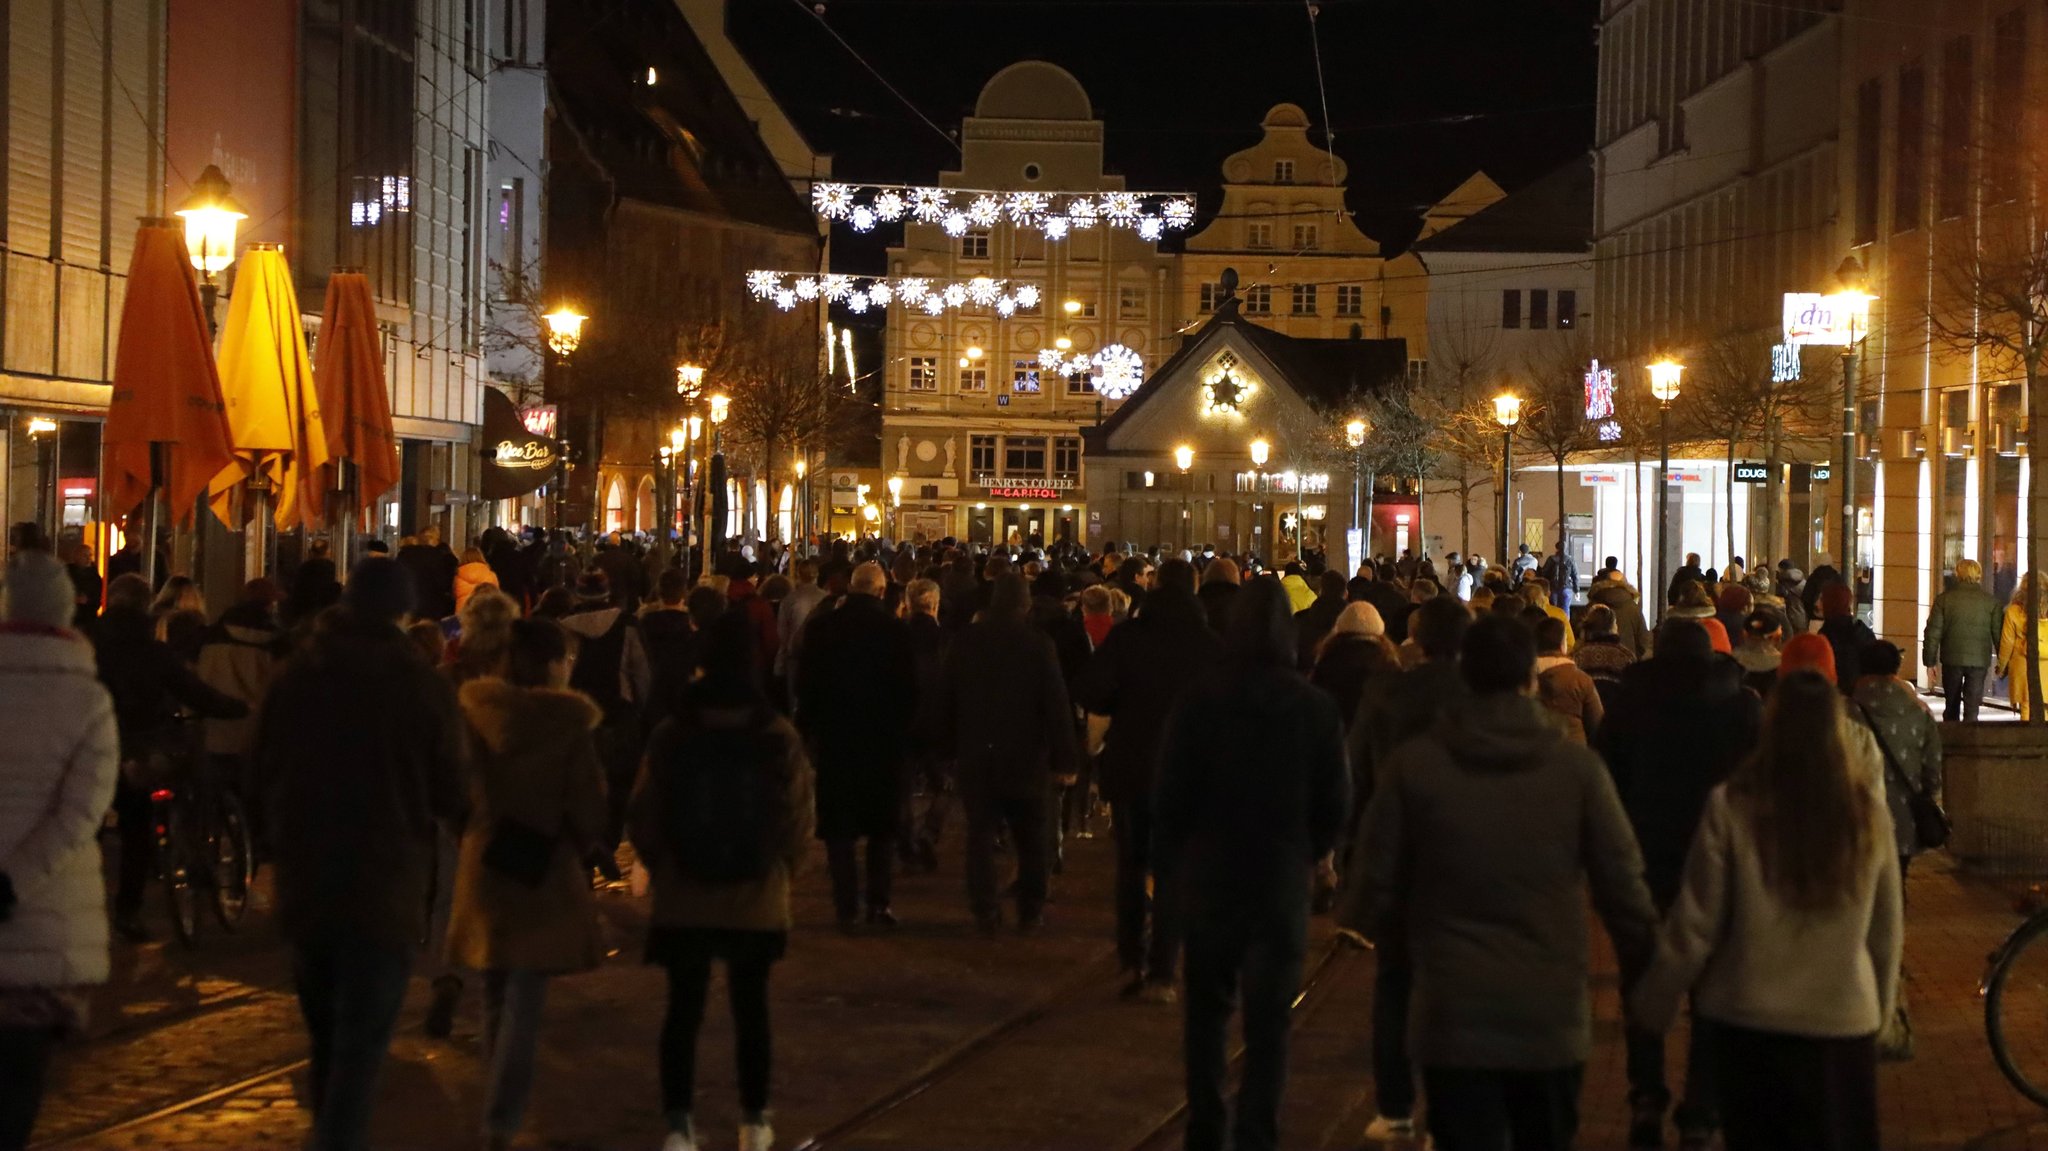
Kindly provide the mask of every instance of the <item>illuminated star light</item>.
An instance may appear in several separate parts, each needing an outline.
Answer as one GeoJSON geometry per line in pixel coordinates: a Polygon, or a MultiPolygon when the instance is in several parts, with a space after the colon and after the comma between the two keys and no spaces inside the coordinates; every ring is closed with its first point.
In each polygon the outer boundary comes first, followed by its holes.
{"type": "Polygon", "coordinates": [[[794,289],[797,296],[802,299],[807,301],[815,299],[820,291],[818,282],[810,277],[801,277],[794,282],[794,289]]]}
{"type": "Polygon", "coordinates": [[[886,222],[895,222],[903,217],[907,209],[906,203],[902,195],[893,190],[885,190],[875,196],[872,206],[872,212],[880,220],[886,222]]]}
{"type": "Polygon", "coordinates": [[[977,305],[988,306],[994,303],[1000,293],[1000,289],[996,281],[988,277],[975,277],[967,283],[966,294],[977,305]]]}
{"type": "Polygon", "coordinates": [[[1041,370],[1050,372],[1062,370],[1065,356],[1058,349],[1048,348],[1039,352],[1038,362],[1041,370]]]}
{"type": "Polygon", "coordinates": [[[931,294],[924,297],[922,308],[927,314],[933,316],[938,316],[944,313],[946,306],[945,300],[939,294],[931,294]]]}
{"type": "Polygon", "coordinates": [[[1000,318],[1009,318],[1015,313],[1017,306],[1016,301],[1011,297],[1006,295],[998,299],[995,304],[995,310],[1000,318]]]}
{"type": "Polygon", "coordinates": [[[1195,214],[1195,205],[1192,200],[1184,197],[1175,197],[1166,201],[1162,208],[1164,221],[1168,227],[1178,230],[1191,226],[1195,214]]]}
{"type": "Polygon", "coordinates": [[[1028,224],[1044,213],[1049,199],[1045,194],[1036,192],[1013,192],[1007,197],[1005,208],[1012,222],[1019,225],[1028,224]]]}
{"type": "Polygon", "coordinates": [[[896,293],[886,281],[877,280],[871,283],[866,291],[869,299],[875,306],[887,306],[892,300],[896,293]]]}
{"type": "Polygon", "coordinates": [[[1139,198],[1135,194],[1127,192],[1110,192],[1103,195],[1101,199],[1101,213],[1113,223],[1129,227],[1139,214],[1140,206],[1139,198]]]}
{"type": "Polygon", "coordinates": [[[857,314],[866,312],[870,305],[870,299],[867,293],[860,291],[853,291],[847,297],[845,302],[850,311],[857,314]]]}
{"type": "Polygon", "coordinates": [[[1073,230],[1085,230],[1094,226],[1099,216],[1094,199],[1085,196],[1072,199],[1067,206],[1067,217],[1073,230]]]}
{"type": "Polygon", "coordinates": [[[930,292],[929,281],[923,278],[912,277],[899,280],[895,290],[897,295],[904,303],[914,306],[922,304],[930,292]]]}
{"type": "Polygon", "coordinates": [[[1137,225],[1137,233],[1141,239],[1150,242],[1159,240],[1163,233],[1163,220],[1158,216],[1147,214],[1138,218],[1137,225]]]}
{"type": "Polygon", "coordinates": [[[1015,297],[1019,306],[1027,309],[1036,307],[1040,301],[1041,295],[1039,287],[1034,284],[1022,284],[1015,289],[1015,297]]]}
{"type": "Polygon", "coordinates": [[[814,208],[820,215],[828,219],[846,218],[853,206],[852,188],[847,184],[826,182],[815,185],[813,193],[814,208]]]}
{"type": "Polygon", "coordinates": [[[1001,216],[1001,206],[995,196],[986,194],[977,197],[971,202],[967,210],[967,216],[976,226],[984,228],[993,226],[1001,216]]]}
{"type": "Polygon", "coordinates": [[[949,211],[949,193],[939,188],[919,187],[912,191],[910,201],[910,213],[918,222],[933,223],[940,221],[949,211]]]}
{"type": "Polygon", "coordinates": [[[1135,351],[1121,344],[1110,344],[1099,350],[1092,359],[1092,365],[1098,372],[1090,381],[1095,391],[1107,400],[1121,400],[1135,392],[1143,380],[1143,359],[1135,351]]]}
{"type": "Polygon", "coordinates": [[[957,283],[947,284],[943,292],[943,300],[946,305],[955,308],[963,307],[969,298],[968,290],[964,285],[957,283]]]}
{"type": "Polygon", "coordinates": [[[1041,226],[1042,233],[1047,240],[1056,241],[1065,239],[1069,232],[1069,220],[1063,216],[1050,216],[1045,218],[1041,226]]]}
{"type": "Polygon", "coordinates": [[[783,311],[793,310],[797,302],[797,295],[792,289],[784,288],[776,292],[774,299],[776,306],[783,311]]]}
{"type": "Polygon", "coordinates": [[[828,301],[835,301],[843,298],[852,289],[852,277],[839,274],[827,274],[820,283],[819,291],[828,301]]]}

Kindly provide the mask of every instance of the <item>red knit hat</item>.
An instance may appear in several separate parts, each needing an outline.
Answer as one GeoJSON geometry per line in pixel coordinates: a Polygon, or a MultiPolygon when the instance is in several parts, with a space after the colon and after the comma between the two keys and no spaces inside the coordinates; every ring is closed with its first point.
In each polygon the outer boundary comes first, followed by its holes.
{"type": "Polygon", "coordinates": [[[1837,676],[1833,649],[1827,640],[1816,634],[1807,633],[1795,637],[1783,648],[1778,672],[1780,677],[1802,670],[1818,672],[1831,682],[1836,682],[1837,676]]]}
{"type": "Polygon", "coordinates": [[[1732,644],[1725,627],[1719,619],[1711,617],[1698,619],[1697,624],[1708,634],[1714,651],[1725,655],[1732,654],[1732,644]]]}

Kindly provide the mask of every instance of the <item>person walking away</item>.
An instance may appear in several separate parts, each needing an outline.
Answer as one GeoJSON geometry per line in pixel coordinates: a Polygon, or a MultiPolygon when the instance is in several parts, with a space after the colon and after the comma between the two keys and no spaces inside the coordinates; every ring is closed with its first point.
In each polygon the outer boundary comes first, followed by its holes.
{"type": "Polygon", "coordinates": [[[1378,676],[1400,674],[1399,655],[1385,637],[1383,621],[1372,604],[1363,601],[1345,605],[1329,634],[1318,644],[1308,681],[1331,696],[1348,735],[1356,719],[1366,687],[1378,676]]]}
{"type": "Polygon", "coordinates": [[[1237,1151],[1270,1151],[1280,1145],[1279,1110],[1285,1083],[1290,1008],[1299,985],[1306,944],[1310,878],[1316,863],[1333,849],[1350,808],[1350,783],[1344,757],[1342,726],[1332,702],[1295,672],[1295,636],[1285,590],[1274,580],[1254,580],[1237,595],[1219,664],[1183,697],[1169,720],[1159,758],[1154,835],[1158,866],[1172,874],[1186,916],[1184,1042],[1188,1110],[1187,1151],[1216,1151],[1227,1144],[1237,1151]],[[1224,1095],[1228,1022],[1242,995],[1244,1055],[1235,1118],[1227,1121],[1224,1095]]]}
{"type": "Polygon", "coordinates": [[[1509,565],[1509,573],[1510,586],[1518,588],[1525,579],[1538,573],[1540,562],[1532,553],[1529,544],[1518,544],[1518,552],[1509,565]]]}
{"type": "Polygon", "coordinates": [[[785,953],[791,926],[790,887],[814,832],[813,776],[801,737],[770,705],[754,677],[756,629],[742,616],[727,614],[714,621],[704,634],[703,677],[687,688],[679,712],[655,728],[630,806],[631,839],[652,877],[653,902],[645,959],[667,971],[669,998],[660,1040],[661,1103],[670,1129],[663,1151],[698,1151],[694,1101],[696,1048],[713,961],[723,962],[739,1060],[740,1151],[769,1151],[773,1139],[769,1114],[772,1047],[768,1003],[769,970],[785,953]]]}
{"type": "Polygon", "coordinates": [[[792,563],[792,588],[778,608],[777,627],[778,644],[771,669],[787,697],[793,697],[797,651],[804,626],[813,610],[827,597],[819,582],[819,563],[815,557],[805,556],[792,563]]]}
{"type": "Polygon", "coordinates": [[[906,774],[899,824],[906,839],[905,859],[928,873],[938,870],[937,847],[952,800],[952,767],[950,754],[941,744],[942,719],[935,713],[941,699],[952,636],[939,622],[942,594],[939,584],[929,579],[913,580],[905,590],[912,657],[915,670],[917,710],[912,727],[911,771],[906,774]],[[915,786],[921,782],[927,802],[921,822],[914,817],[913,805],[915,786]]]}
{"type": "MultiPolygon", "coordinates": [[[[197,654],[196,673],[211,688],[240,702],[252,712],[260,707],[286,651],[286,642],[276,615],[276,605],[280,597],[275,585],[265,578],[247,582],[236,601],[207,632],[197,654]]],[[[207,719],[204,724],[204,747],[215,784],[232,785],[251,819],[261,820],[261,785],[253,770],[255,720],[246,717],[238,719],[207,719]]],[[[261,838],[261,826],[253,830],[261,838]]]]}
{"type": "Polygon", "coordinates": [[[1767,696],[1775,684],[1782,658],[1781,649],[1784,643],[1784,624],[1780,615],[1771,609],[1758,609],[1746,618],[1732,655],[1743,672],[1743,684],[1761,698],[1767,696]]]}
{"type": "Polygon", "coordinates": [[[1640,658],[1620,637],[1616,612],[1607,604],[1595,602],[1590,604],[1582,615],[1580,644],[1572,652],[1573,662],[1590,677],[1600,692],[1604,708],[1618,688],[1624,672],[1640,658]]]}
{"type": "Polygon", "coordinates": [[[681,569],[671,567],[663,570],[656,581],[656,596],[641,608],[638,625],[651,670],[650,702],[644,719],[650,728],[672,713],[696,671],[698,636],[686,603],[691,588],[681,569]]]}
{"type": "Polygon", "coordinates": [[[1017,857],[1017,929],[1028,932],[1042,927],[1049,872],[1048,796],[1053,785],[1068,786],[1077,781],[1080,750],[1074,712],[1053,641],[1028,621],[1030,593],[1020,575],[1007,571],[996,578],[988,608],[953,641],[942,697],[937,707],[944,745],[953,748],[960,792],[967,818],[966,872],[969,902],[979,931],[992,935],[1001,925],[994,845],[998,830],[1007,826],[1017,857]],[[1003,667],[1009,677],[1000,691],[982,683],[976,671],[1003,667]]]}
{"type": "Polygon", "coordinates": [[[1567,611],[1573,606],[1580,584],[1579,571],[1568,553],[1565,541],[1561,539],[1556,543],[1554,552],[1546,558],[1540,570],[1540,574],[1550,589],[1549,605],[1567,611]]]}
{"type": "Polygon", "coordinates": [[[188,783],[177,771],[191,761],[198,747],[181,733],[177,713],[181,706],[206,719],[241,719],[249,713],[245,704],[206,685],[183,659],[154,635],[149,615],[150,591],[141,575],[115,577],[109,586],[107,607],[94,630],[94,646],[99,678],[113,698],[124,766],[115,793],[120,855],[113,914],[114,929],[130,942],[145,942],[151,937],[140,916],[155,847],[149,791],[165,782],[188,783]]]}
{"type": "Polygon", "coordinates": [[[1318,579],[1317,592],[1313,601],[1294,615],[1297,644],[1297,670],[1307,675],[1315,665],[1318,651],[1325,637],[1330,634],[1347,603],[1347,581],[1341,572],[1325,570],[1318,579]]]}
{"type": "Polygon", "coordinates": [[[1112,630],[1085,670],[1077,688],[1078,703],[1089,713],[1110,719],[1100,759],[1100,790],[1110,805],[1116,851],[1115,896],[1118,953],[1127,998],[1171,1003],[1180,949],[1179,923],[1172,891],[1174,877],[1164,871],[1153,844],[1155,764],[1168,719],[1187,690],[1218,663],[1222,646],[1195,594],[1193,565],[1176,558],[1159,566],[1155,585],[1134,617],[1112,630]]]}
{"type": "MultiPolygon", "coordinates": [[[[1374,678],[1368,683],[1346,741],[1355,799],[1345,827],[1353,829],[1336,916],[1338,926],[1362,937],[1372,926],[1363,900],[1365,853],[1360,825],[1362,813],[1376,789],[1379,770],[1396,748],[1428,731],[1441,715],[1460,705],[1467,691],[1457,664],[1473,616],[1452,597],[1436,597],[1421,604],[1411,616],[1410,638],[1422,656],[1422,663],[1397,675],[1374,678]]],[[[1395,925],[1382,924],[1374,937],[1375,965],[1371,1038],[1376,1111],[1363,1136],[1372,1143],[1412,1137],[1417,1081],[1409,1051],[1408,1026],[1414,979],[1406,937],[1395,925]]]]}
{"type": "Polygon", "coordinates": [[[1663,1029],[1675,1018],[1681,997],[1691,991],[1696,1019],[1713,1021],[1713,1044],[1704,1054],[1716,1063],[1727,1151],[1782,1148],[1841,1151],[1879,1147],[1875,1035],[1897,996],[1903,926],[1898,855],[1883,796],[1842,738],[1842,701],[1835,683],[1809,671],[1786,676],[1773,696],[1759,747],[1709,799],[1685,865],[1683,888],[1661,932],[1656,962],[1630,994],[1630,1013],[1642,1026],[1663,1029]]]}
{"type": "Polygon", "coordinates": [[[854,569],[843,602],[808,621],[800,660],[796,720],[817,773],[816,833],[826,844],[836,916],[841,930],[851,930],[860,923],[862,886],[857,848],[866,839],[866,921],[871,926],[889,928],[898,923],[891,907],[894,839],[899,833],[900,790],[911,747],[911,723],[917,709],[917,677],[908,624],[890,614],[883,602],[887,578],[880,565],[869,561],[854,569]]]}
{"type": "Polygon", "coordinates": [[[1430,1134],[1440,1151],[1568,1148],[1574,1139],[1584,1065],[1591,1049],[1590,974],[1584,912],[1588,892],[1628,979],[1648,961],[1656,920],[1639,853],[1609,776],[1594,753],[1564,738],[1535,700],[1536,644],[1520,620],[1488,616],[1466,632],[1457,668],[1471,695],[1429,731],[1391,754],[1361,827],[1364,921],[1374,939],[1389,930],[1406,934],[1416,970],[1412,1026],[1415,1058],[1422,1064],[1430,1134]]]}
{"type": "Polygon", "coordinates": [[[1620,643],[1638,659],[1645,657],[1649,650],[1649,632],[1640,598],[1618,569],[1611,569],[1598,579],[1588,593],[1588,605],[1604,605],[1614,612],[1616,633],[1620,643]]]}
{"type": "Polygon", "coordinates": [[[419,533],[416,542],[403,544],[393,558],[410,573],[414,582],[416,600],[414,614],[421,618],[439,620],[455,613],[454,584],[460,564],[455,554],[443,541],[440,527],[430,524],[419,533]]]}
{"type": "MultiPolygon", "coordinates": [[[[1850,716],[1869,730],[1883,762],[1884,796],[1894,832],[1902,881],[1914,856],[1944,844],[1921,842],[1913,812],[1912,800],[1919,795],[1941,802],[1943,779],[1943,749],[1939,725],[1913,685],[1899,677],[1904,657],[1897,646],[1880,640],[1864,649],[1862,667],[1849,701],[1850,716]]],[[[1880,1038],[1880,1054],[1889,1058],[1909,1058],[1913,1047],[1903,984],[1880,1038]]]]}
{"type": "Polygon", "coordinates": [[[1995,598],[1982,586],[1983,572],[1978,560],[1964,558],[1954,563],[1955,582],[1933,601],[1923,635],[1922,658],[1925,667],[1940,669],[1940,683],[1945,701],[1943,718],[1948,722],[1977,721],[1987,675],[1998,657],[2001,628],[2000,609],[1995,598]]]}
{"type": "Polygon", "coordinates": [[[1878,640],[1870,627],[1854,616],[1854,591],[1849,585],[1838,580],[1827,584],[1820,596],[1822,622],[1819,632],[1833,650],[1838,676],[1838,687],[1845,696],[1851,692],[1861,664],[1861,654],[1865,648],[1878,640]]]}
{"type": "Polygon", "coordinates": [[[1672,574],[1671,581],[1667,589],[1667,602],[1678,601],[1680,589],[1691,584],[1699,584],[1704,586],[1708,583],[1705,572],[1701,569],[1701,556],[1697,553],[1687,553],[1683,564],[1672,574]]]}
{"type": "Polygon", "coordinates": [[[1603,705],[1598,689],[1591,677],[1564,653],[1565,625],[1554,617],[1547,616],[1533,627],[1538,653],[1537,664],[1538,700],[1563,721],[1567,738],[1584,747],[1597,732],[1603,717],[1603,705]]]}
{"type": "Polygon", "coordinates": [[[17,1151],[28,1144],[39,1109],[52,1050],[57,1041],[84,1031],[90,988],[107,981],[110,970],[108,926],[97,832],[116,786],[120,743],[112,699],[95,674],[93,647],[73,629],[76,590],[63,564],[39,551],[25,550],[12,557],[0,582],[0,824],[0,1148],[17,1151]]]}
{"type": "Polygon", "coordinates": [[[2031,720],[2030,702],[2032,689],[2027,672],[2027,639],[2029,627],[2027,600],[2029,584],[2038,584],[2036,613],[2031,625],[2036,637],[2043,685],[2048,685],[2048,625],[2044,625],[2043,617],[2048,615],[2048,583],[2042,583],[2042,574],[2030,572],[2019,579],[2004,613],[1997,650],[1997,672],[2008,679],[2008,699],[2013,710],[2021,720],[2031,720]]]}
{"type": "Polygon", "coordinates": [[[1198,597],[1205,611],[1211,628],[1220,636],[1225,631],[1231,605],[1240,590],[1240,572],[1237,563],[1227,557],[1218,556],[1202,568],[1198,597]]]}
{"type": "MultiPolygon", "coordinates": [[[[1705,630],[1695,622],[1672,619],[1659,630],[1653,658],[1629,668],[1594,746],[1604,757],[1641,851],[1648,890],[1658,909],[1668,909],[1676,898],[1687,852],[1709,795],[1754,748],[1761,719],[1759,700],[1742,686],[1739,665],[1714,653],[1705,630]]],[[[1630,1147],[1662,1147],[1665,1114],[1671,1103],[1665,1072],[1665,1047],[1662,1033],[1630,1028],[1625,1033],[1631,1111],[1630,1147]]],[[[1718,1124],[1710,1028],[1696,1019],[1691,1033],[1683,1098],[1673,1116],[1685,1148],[1705,1148],[1718,1124]]]]}
{"type": "MultiPolygon", "coordinates": [[[[651,697],[653,674],[636,616],[615,594],[611,578],[602,567],[592,566],[577,580],[575,607],[559,620],[572,636],[573,654],[570,686],[590,697],[605,713],[596,735],[599,755],[605,766],[610,813],[604,844],[614,849],[622,838],[627,800],[642,745],[644,710],[651,697]]],[[[600,868],[615,868],[610,853],[600,852],[600,868]]],[[[605,873],[615,879],[615,869],[605,873]]],[[[624,554],[615,547],[610,554],[624,554]]]]}
{"type": "Polygon", "coordinates": [[[454,574],[452,583],[455,614],[459,614],[470,597],[481,587],[501,588],[500,578],[488,562],[481,548],[471,547],[464,552],[454,574]]]}
{"type": "Polygon", "coordinates": [[[514,621],[503,676],[474,679],[460,688],[459,701],[470,733],[469,816],[463,831],[447,934],[450,961],[483,974],[485,1004],[482,1055],[487,1089],[483,1131],[489,1151],[508,1150],[521,1126],[530,1092],[548,977],[595,968],[604,952],[585,858],[603,842],[606,814],[603,771],[592,736],[603,714],[588,697],[569,689],[568,637],[559,623],[547,620],[514,621]]]}
{"type": "Polygon", "coordinates": [[[464,726],[452,686],[420,657],[398,626],[414,603],[410,571],[388,559],[364,559],[352,570],[339,610],[324,619],[309,648],[293,658],[275,680],[258,724],[258,772],[273,784],[272,827],[279,932],[292,947],[297,993],[311,1041],[309,1081],[313,1151],[360,1151],[368,1147],[379,1074],[430,908],[436,853],[436,823],[457,824],[466,812],[464,726]]]}

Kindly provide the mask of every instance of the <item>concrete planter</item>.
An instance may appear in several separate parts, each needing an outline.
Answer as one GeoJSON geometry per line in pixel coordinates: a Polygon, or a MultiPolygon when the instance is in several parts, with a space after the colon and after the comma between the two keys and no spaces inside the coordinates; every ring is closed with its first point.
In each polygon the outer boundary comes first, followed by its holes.
{"type": "Polygon", "coordinates": [[[2048,724],[2033,726],[2016,723],[1942,723],[1945,801],[1954,826],[1948,849],[1964,868],[1983,875],[2048,875],[2048,724]]]}

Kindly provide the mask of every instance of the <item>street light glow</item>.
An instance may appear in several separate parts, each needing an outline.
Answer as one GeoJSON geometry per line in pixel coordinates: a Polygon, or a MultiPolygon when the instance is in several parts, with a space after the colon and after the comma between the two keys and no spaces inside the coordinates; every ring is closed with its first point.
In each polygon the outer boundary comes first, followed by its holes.
{"type": "Polygon", "coordinates": [[[1505,393],[1493,398],[1494,413],[1496,421],[1501,427],[1511,429],[1519,423],[1521,416],[1522,399],[1510,393],[1505,393]]]}
{"type": "Polygon", "coordinates": [[[705,367],[693,363],[685,362],[677,366],[677,394],[694,397],[702,385],[705,374],[705,367]]]}
{"type": "Polygon", "coordinates": [[[1257,468],[1263,468],[1269,458],[1270,452],[1270,445],[1264,438],[1253,440],[1250,446],[1250,455],[1252,460],[1257,468]]]}
{"type": "Polygon", "coordinates": [[[1354,419],[1346,425],[1345,431],[1347,445],[1355,449],[1363,446],[1367,434],[1368,426],[1363,419],[1354,419]]]}
{"type": "Polygon", "coordinates": [[[547,346],[557,355],[566,357],[574,353],[580,344],[582,328],[588,317],[578,312],[571,306],[564,303],[542,317],[548,328],[547,346]]]}
{"type": "Polygon", "coordinates": [[[236,258],[235,240],[238,224],[249,215],[231,195],[231,185],[216,165],[208,165],[194,183],[192,192],[174,213],[184,221],[186,243],[191,264],[208,279],[229,267],[236,258]]]}
{"type": "Polygon", "coordinates": [[[1194,450],[1186,445],[1180,445],[1174,451],[1174,459],[1179,470],[1185,473],[1191,468],[1194,457],[1194,450]]]}
{"type": "Polygon", "coordinates": [[[1663,404],[1669,404],[1680,395],[1683,366],[1667,357],[1649,365],[1652,395],[1663,404]]]}
{"type": "Polygon", "coordinates": [[[712,395],[709,399],[711,422],[715,425],[727,421],[730,399],[722,393],[712,395]]]}
{"type": "Polygon", "coordinates": [[[1067,299],[1063,304],[1063,310],[1066,315],[1071,316],[1076,316],[1083,310],[1083,303],[1077,299],[1067,299]]]}

